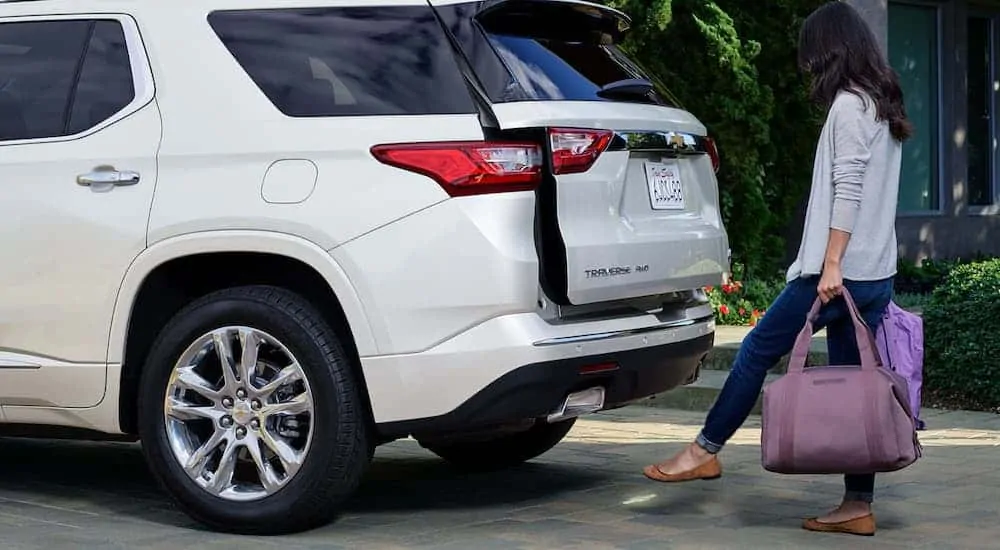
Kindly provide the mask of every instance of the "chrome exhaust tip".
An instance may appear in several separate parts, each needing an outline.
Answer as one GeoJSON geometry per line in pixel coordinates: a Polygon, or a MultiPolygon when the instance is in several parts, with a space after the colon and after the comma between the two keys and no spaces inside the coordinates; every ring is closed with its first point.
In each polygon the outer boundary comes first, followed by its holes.
{"type": "Polygon", "coordinates": [[[552,423],[567,420],[602,410],[605,404],[605,388],[602,386],[597,386],[577,392],[570,393],[558,409],[547,417],[547,422],[552,423]]]}

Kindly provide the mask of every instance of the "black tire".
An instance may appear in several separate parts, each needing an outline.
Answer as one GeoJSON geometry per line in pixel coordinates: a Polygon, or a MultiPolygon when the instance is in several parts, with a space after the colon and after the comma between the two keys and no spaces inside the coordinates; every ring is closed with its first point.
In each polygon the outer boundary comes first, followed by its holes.
{"type": "Polygon", "coordinates": [[[348,358],[335,333],[318,312],[298,295],[280,288],[260,286],[246,286],[219,291],[196,301],[183,309],[163,329],[153,347],[141,378],[138,399],[139,428],[143,451],[155,477],[184,513],[215,530],[243,534],[264,535],[294,533],[327,524],[335,518],[342,503],[357,489],[370,461],[367,414],[358,393],[361,386],[355,378],[348,358]],[[182,352],[200,336],[225,326],[244,326],[264,331],[280,341],[297,359],[308,381],[313,397],[312,440],[298,473],[273,494],[257,500],[240,502],[220,498],[202,489],[186,473],[173,454],[167,437],[164,404],[169,377],[182,352]]]}
{"type": "Polygon", "coordinates": [[[421,445],[451,464],[463,470],[484,472],[507,469],[521,464],[542,455],[558,444],[570,431],[575,424],[576,418],[550,424],[543,420],[539,420],[528,430],[487,440],[435,442],[421,442],[421,445]]]}

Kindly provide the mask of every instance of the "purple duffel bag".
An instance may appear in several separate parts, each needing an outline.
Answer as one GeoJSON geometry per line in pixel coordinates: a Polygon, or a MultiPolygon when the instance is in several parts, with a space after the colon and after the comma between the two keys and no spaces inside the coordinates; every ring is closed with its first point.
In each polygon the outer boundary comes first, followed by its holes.
{"type": "Polygon", "coordinates": [[[794,346],[787,374],[764,389],[761,449],[763,467],[770,472],[786,474],[859,474],[897,471],[918,460],[922,452],[910,407],[906,380],[880,364],[872,332],[863,321],[852,298],[846,290],[843,295],[854,323],[862,364],[858,366],[828,366],[804,368],[816,320],[822,303],[817,299],[794,346]]]}

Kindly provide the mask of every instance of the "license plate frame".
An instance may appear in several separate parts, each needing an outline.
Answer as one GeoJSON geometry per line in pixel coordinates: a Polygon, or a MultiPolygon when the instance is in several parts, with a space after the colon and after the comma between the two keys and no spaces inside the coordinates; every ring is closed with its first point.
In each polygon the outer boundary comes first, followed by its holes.
{"type": "Polygon", "coordinates": [[[646,161],[644,165],[647,186],[651,208],[655,211],[682,211],[686,209],[686,201],[678,163],[669,161],[663,162],[646,161]]]}

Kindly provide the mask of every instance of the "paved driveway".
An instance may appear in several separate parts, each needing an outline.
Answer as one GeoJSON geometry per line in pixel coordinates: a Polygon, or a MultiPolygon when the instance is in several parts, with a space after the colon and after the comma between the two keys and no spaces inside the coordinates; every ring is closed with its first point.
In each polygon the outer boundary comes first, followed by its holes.
{"type": "Polygon", "coordinates": [[[639,472],[642,466],[675,450],[695,434],[700,414],[634,407],[580,421],[567,442],[543,458],[516,471],[492,475],[458,475],[409,440],[381,448],[367,482],[345,516],[333,526],[296,536],[252,539],[212,534],[201,530],[171,508],[153,484],[135,445],[0,440],[0,545],[4,550],[82,548],[170,549],[177,548],[280,548],[451,548],[469,550],[500,548],[648,549],[891,548],[997,548],[1000,533],[1000,416],[928,411],[929,430],[922,435],[927,455],[912,469],[880,477],[877,512],[881,530],[874,539],[806,533],[798,528],[800,517],[822,511],[840,498],[840,480],[832,477],[784,477],[766,473],[759,467],[758,423],[749,423],[723,454],[725,473],[721,480],[668,487],[645,481],[639,472]]]}

